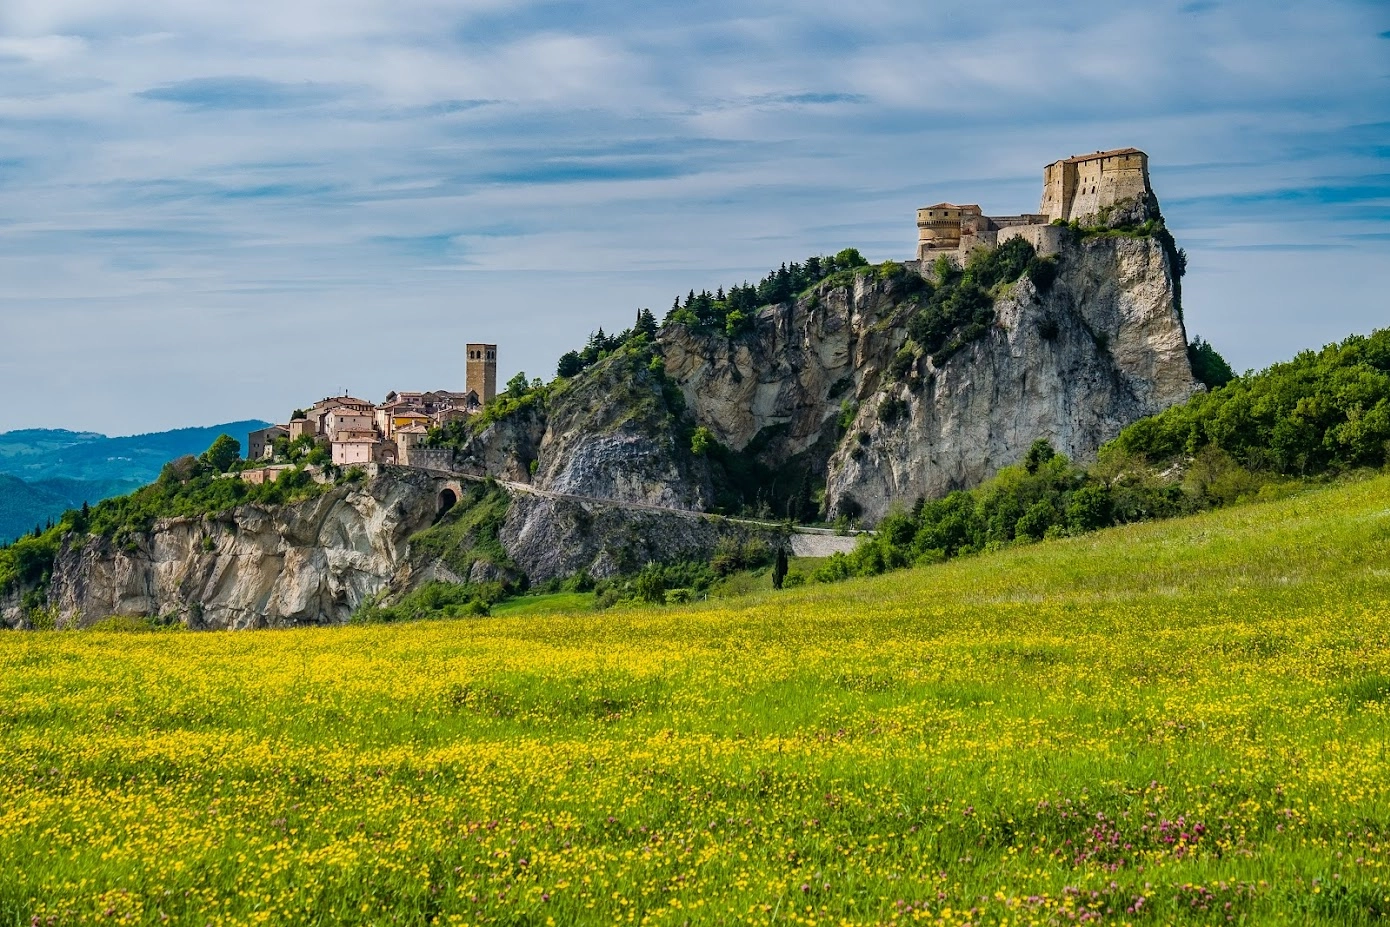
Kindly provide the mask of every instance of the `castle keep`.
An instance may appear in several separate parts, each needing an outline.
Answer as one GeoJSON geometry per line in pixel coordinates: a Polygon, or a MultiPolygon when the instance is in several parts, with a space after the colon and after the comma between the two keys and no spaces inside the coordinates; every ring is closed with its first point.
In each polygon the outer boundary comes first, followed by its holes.
{"type": "Polygon", "coordinates": [[[978,205],[937,204],[917,210],[918,239],[917,260],[929,260],[943,253],[964,256],[977,247],[995,248],[1014,237],[1026,238],[1040,254],[1055,253],[1060,247],[1061,229],[1051,223],[1085,219],[1125,201],[1146,201],[1151,195],[1146,154],[1138,149],[1128,148],[1075,156],[1046,165],[1040,213],[1005,216],[985,216],[978,205]]]}
{"type": "Polygon", "coordinates": [[[1094,215],[1103,208],[1115,205],[1127,199],[1145,199],[1151,192],[1146,154],[1133,147],[1068,158],[1047,165],[1044,172],[1044,192],[1040,210],[1050,220],[1070,221],[1094,215]]]}

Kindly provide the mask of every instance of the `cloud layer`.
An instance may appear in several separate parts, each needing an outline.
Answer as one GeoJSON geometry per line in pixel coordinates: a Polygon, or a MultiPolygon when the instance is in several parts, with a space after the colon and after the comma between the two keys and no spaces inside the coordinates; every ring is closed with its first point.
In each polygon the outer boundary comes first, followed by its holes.
{"type": "Polygon", "coordinates": [[[0,8],[0,379],[28,401],[0,410],[0,429],[44,425],[128,432],[254,416],[273,418],[303,401],[346,388],[360,395],[460,383],[465,340],[498,341],[505,373],[549,374],[555,358],[597,326],[623,327],[639,305],[663,311],[675,293],[755,277],[781,262],[854,244],[874,259],[908,256],[914,244],[913,209],[927,200],[968,198],[1001,213],[1036,208],[1043,163],[1079,151],[1133,145],[1147,149],[1165,214],[1192,259],[1185,291],[1190,329],[1211,339],[1241,369],[1390,320],[1381,276],[1390,248],[1390,14],[1370,0],[1120,5],[1076,0],[1051,5],[910,3],[897,0],[653,4],[431,0],[263,0],[191,4],[175,0],[10,0],[0,8]]]}

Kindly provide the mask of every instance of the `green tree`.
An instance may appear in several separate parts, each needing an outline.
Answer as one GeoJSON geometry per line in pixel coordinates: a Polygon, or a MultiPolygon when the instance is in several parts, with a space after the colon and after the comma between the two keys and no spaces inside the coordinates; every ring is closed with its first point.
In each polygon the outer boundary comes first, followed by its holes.
{"type": "Polygon", "coordinates": [[[525,394],[529,388],[529,382],[524,372],[519,372],[506,382],[506,394],[510,397],[515,398],[519,398],[525,394]]]}
{"type": "Polygon", "coordinates": [[[1019,519],[1016,525],[1016,535],[1021,538],[1027,538],[1034,541],[1041,540],[1049,527],[1053,524],[1055,512],[1051,505],[1047,501],[1039,500],[1031,505],[1019,519]]]}
{"type": "Polygon", "coordinates": [[[1025,468],[1029,474],[1036,474],[1040,467],[1057,455],[1048,440],[1039,438],[1031,445],[1024,462],[1025,468]]]}
{"type": "Polygon", "coordinates": [[[1233,370],[1222,356],[1207,342],[1198,336],[1188,345],[1187,352],[1194,377],[1210,389],[1214,389],[1225,385],[1235,378],[1233,370]]]}
{"type": "Polygon", "coordinates": [[[578,351],[571,350],[561,356],[557,365],[557,376],[567,379],[576,375],[583,371],[585,365],[578,351]]]}
{"type": "Polygon", "coordinates": [[[664,572],[658,564],[648,564],[634,580],[634,590],[638,598],[643,601],[654,604],[663,604],[665,600],[666,586],[664,572]]]}
{"type": "Polygon", "coordinates": [[[231,468],[240,457],[241,444],[229,435],[224,434],[215,439],[203,456],[205,461],[218,472],[225,472],[231,468]]]}
{"type": "Polygon", "coordinates": [[[869,263],[856,248],[846,248],[836,253],[834,257],[834,263],[839,268],[849,269],[866,266],[869,263]]]}

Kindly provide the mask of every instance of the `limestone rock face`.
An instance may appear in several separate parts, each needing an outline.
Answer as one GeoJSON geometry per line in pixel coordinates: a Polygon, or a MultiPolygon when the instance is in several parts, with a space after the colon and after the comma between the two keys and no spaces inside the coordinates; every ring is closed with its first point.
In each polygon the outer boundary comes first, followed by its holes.
{"type": "Polygon", "coordinates": [[[1163,247],[1153,238],[1113,237],[1072,243],[1063,252],[1058,277],[1048,292],[1041,294],[1025,276],[1013,285],[1011,295],[996,301],[996,323],[988,333],[936,367],[922,358],[907,377],[866,392],[848,436],[830,457],[826,497],[831,514],[862,515],[868,522],[878,521],[895,502],[905,505],[979,483],[1004,466],[1018,462],[1035,439],[1044,438],[1065,455],[1086,462],[1127,424],[1184,400],[1199,390],[1186,357],[1186,336],[1175,305],[1173,277],[1163,247]]]}
{"type": "Polygon", "coordinates": [[[649,562],[710,559],[722,538],[745,539],[754,534],[762,535],[771,547],[781,543],[780,534],[704,515],[619,507],[587,499],[549,497],[516,493],[500,538],[510,555],[535,583],[584,571],[597,580],[636,572],[649,562]]]}
{"type": "Polygon", "coordinates": [[[596,365],[552,394],[543,415],[536,414],[525,430],[515,427],[503,428],[515,415],[487,429],[474,440],[464,464],[488,475],[527,483],[549,492],[698,511],[706,509],[712,496],[708,471],[681,443],[680,408],[672,408],[662,378],[638,355],[619,353],[596,365]],[[493,462],[525,459],[529,454],[525,475],[513,475],[516,470],[493,462]]]}
{"type": "Polygon", "coordinates": [[[248,628],[345,621],[360,602],[382,590],[409,583],[408,537],[432,523],[438,511],[438,480],[417,471],[393,470],[365,484],[335,487],[323,495],[295,505],[268,507],[247,504],[222,515],[165,520],[130,549],[119,549],[103,538],[87,538],[62,550],[56,563],[48,600],[57,606],[59,626],[86,626],[113,614],[166,618],[196,628],[248,628]]]}
{"type": "Polygon", "coordinates": [[[540,446],[546,431],[545,417],[534,409],[528,409],[491,424],[472,440],[459,456],[458,465],[461,470],[515,482],[530,482],[530,464],[538,458],[540,446]]]}
{"type": "Polygon", "coordinates": [[[902,283],[868,273],[859,275],[851,286],[823,288],[794,302],[762,310],[754,333],[734,340],[673,324],[664,327],[660,336],[668,373],[679,385],[698,422],[711,430],[720,442],[738,451],[753,445],[758,456],[771,465],[834,443],[836,420],[843,402],[854,402],[867,384],[876,384],[880,367],[902,343],[910,307],[901,303],[902,283]]]}

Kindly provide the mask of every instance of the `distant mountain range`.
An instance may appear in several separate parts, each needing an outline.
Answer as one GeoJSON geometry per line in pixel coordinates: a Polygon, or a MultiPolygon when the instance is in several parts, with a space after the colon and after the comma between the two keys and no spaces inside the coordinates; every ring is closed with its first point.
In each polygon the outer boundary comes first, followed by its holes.
{"type": "Polygon", "coordinates": [[[9,541],[61,515],[62,511],[130,491],[154,480],[165,462],[181,455],[202,453],[219,434],[229,434],[245,445],[247,433],[269,423],[251,420],[125,437],[109,437],[96,433],[51,429],[30,429],[0,433],[0,541],[9,541]]]}

